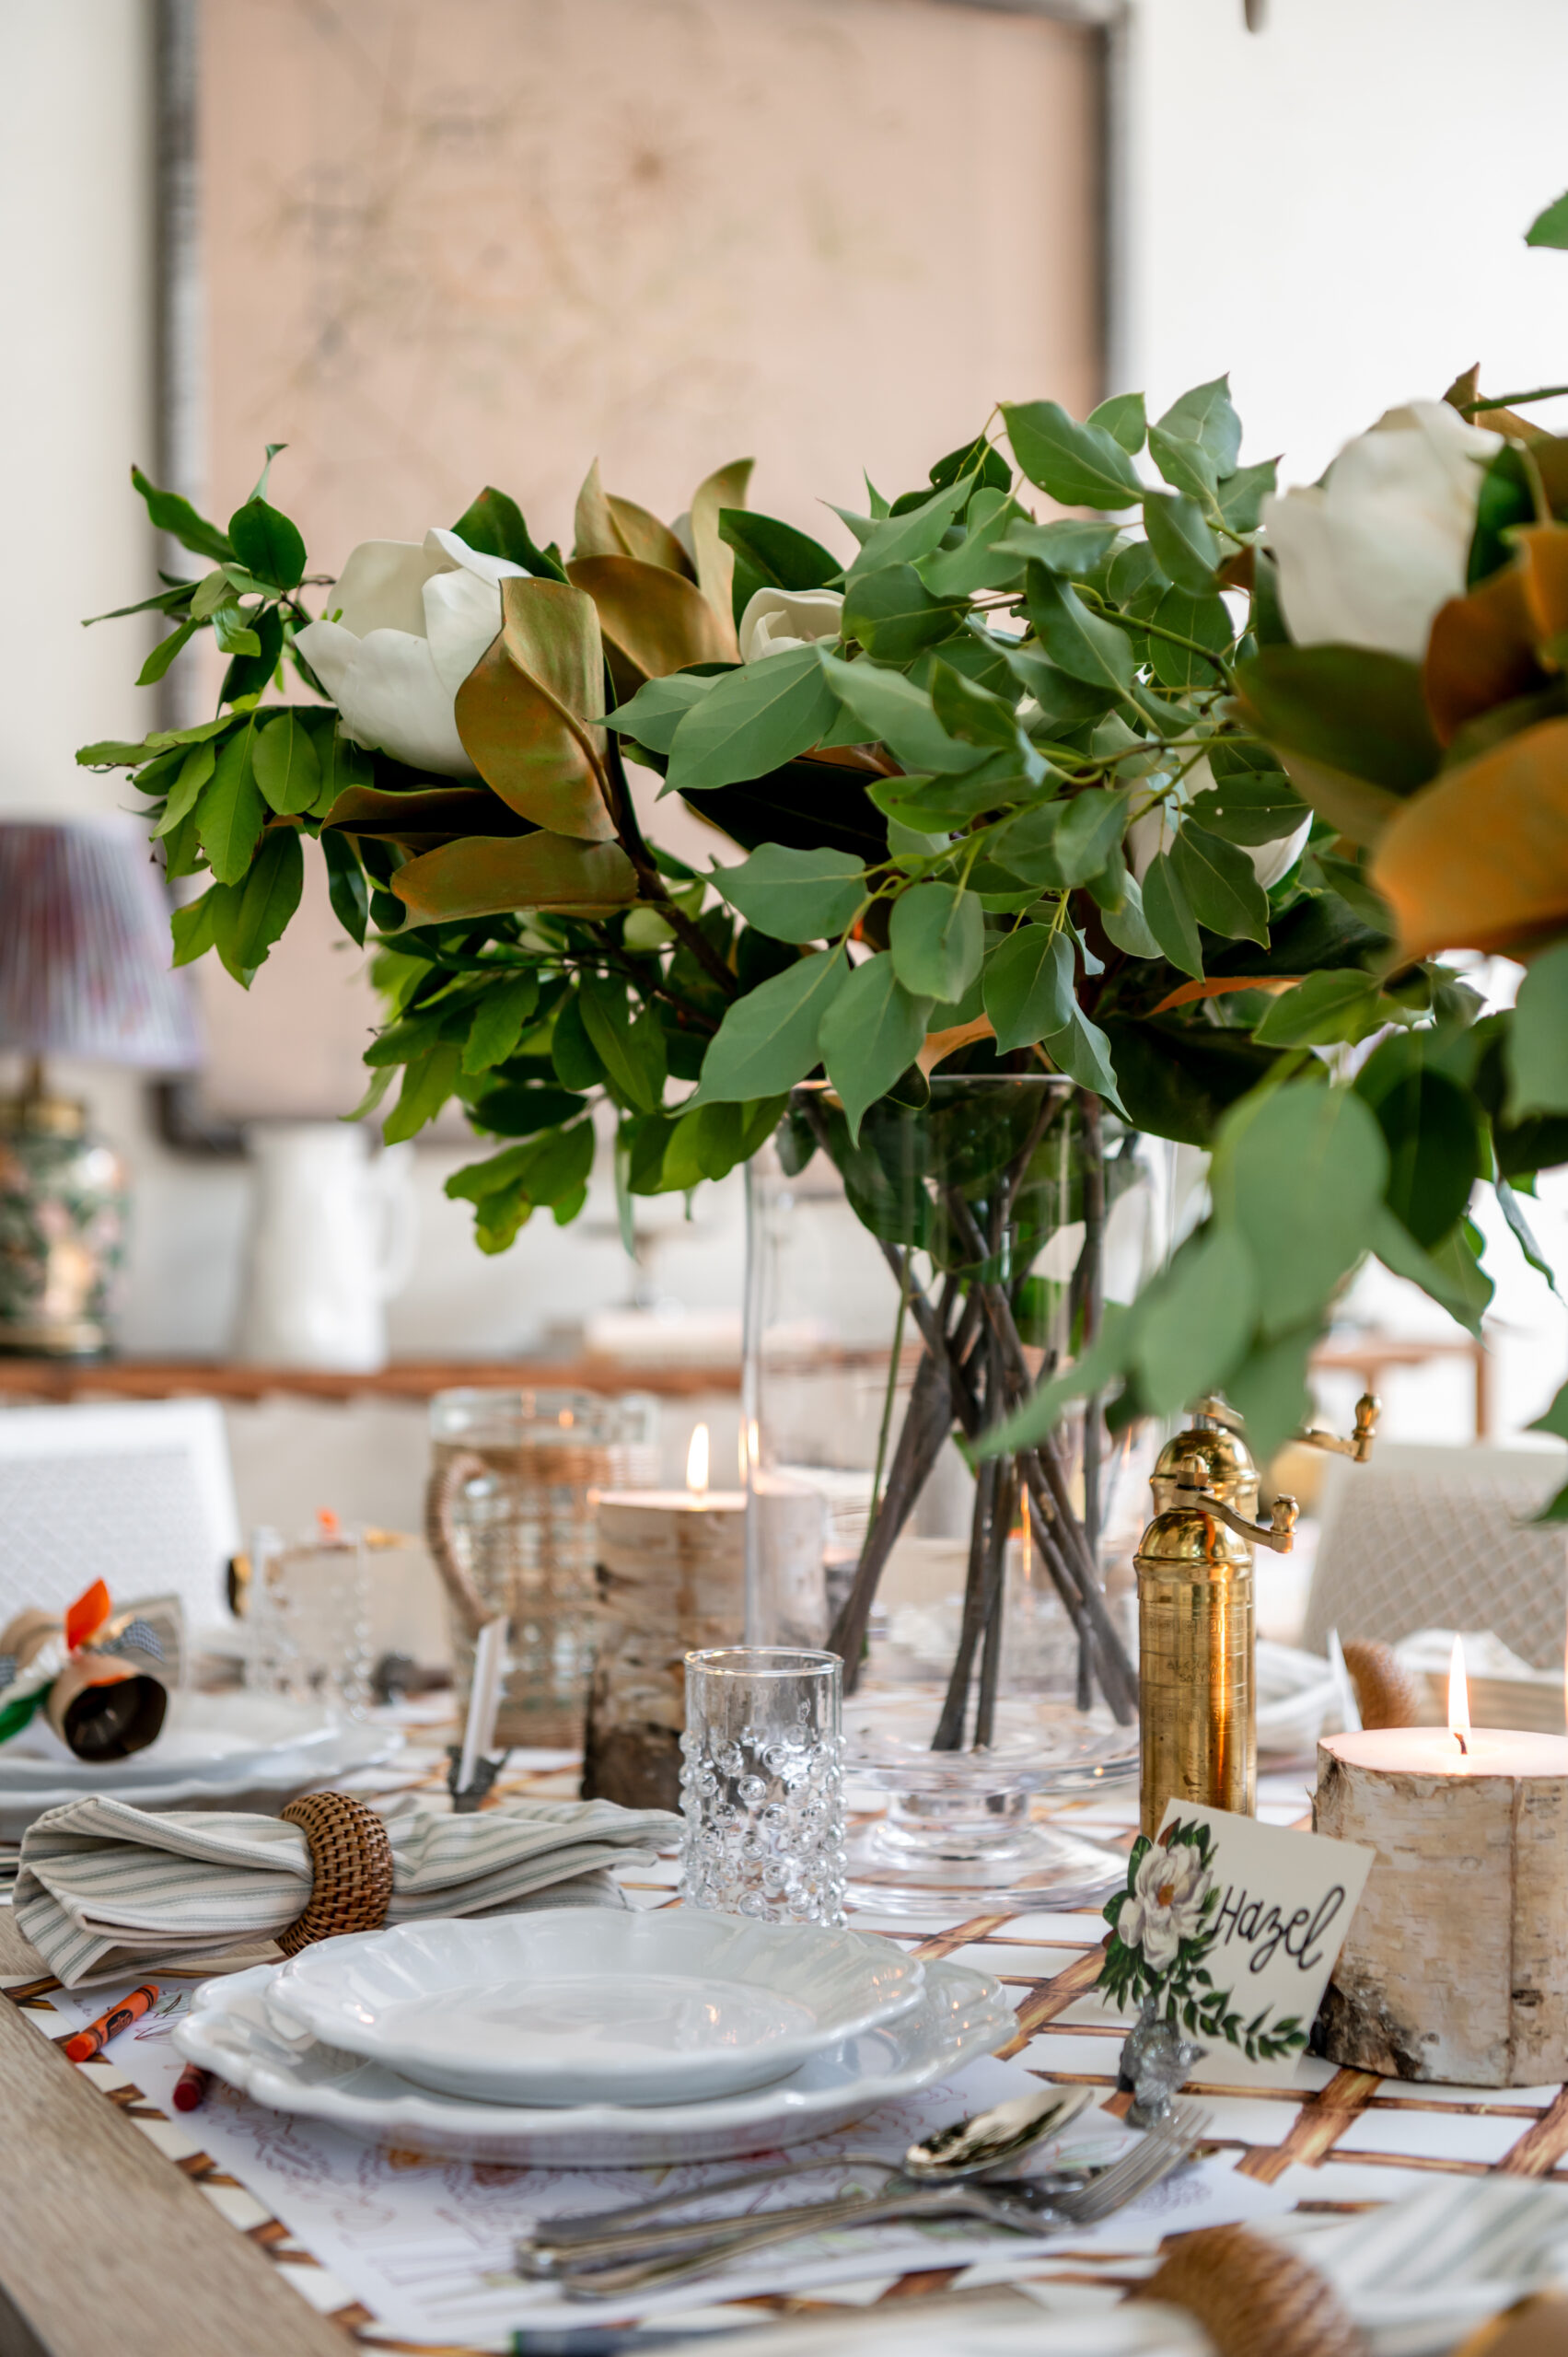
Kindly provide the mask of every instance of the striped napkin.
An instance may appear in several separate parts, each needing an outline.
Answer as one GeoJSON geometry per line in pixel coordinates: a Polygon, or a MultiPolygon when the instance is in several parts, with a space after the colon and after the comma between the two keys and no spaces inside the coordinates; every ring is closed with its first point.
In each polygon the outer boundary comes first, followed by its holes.
{"type": "MultiPolygon", "coordinates": [[[[279,1818],[204,1811],[148,1813],[112,1798],[90,1795],[44,1812],[24,1836],[13,1905],[17,1924],[67,1988],[96,1975],[179,1962],[273,1936],[299,1917],[311,1893],[312,1873],[305,1833],[279,1818]]],[[[609,1802],[510,1801],[495,1808],[459,1817],[404,1799],[384,1807],[395,1870],[388,1922],[515,1911],[542,1892],[548,1904],[624,1902],[607,1868],[650,1863],[653,1851],[669,1845],[680,1820],[664,1811],[630,1811],[609,1802]]]]}

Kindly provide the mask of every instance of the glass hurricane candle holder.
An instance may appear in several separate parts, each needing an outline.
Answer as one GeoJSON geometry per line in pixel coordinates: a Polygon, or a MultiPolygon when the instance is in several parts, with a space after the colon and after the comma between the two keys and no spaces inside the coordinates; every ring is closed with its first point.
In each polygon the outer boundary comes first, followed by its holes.
{"type": "Polygon", "coordinates": [[[686,1657],[686,1726],[682,1738],[681,1896],[686,1903],[709,1910],[784,1922],[842,1923],[846,1869],[842,1780],[842,1661],[832,1654],[788,1647],[736,1647],[692,1653],[686,1657]]]}

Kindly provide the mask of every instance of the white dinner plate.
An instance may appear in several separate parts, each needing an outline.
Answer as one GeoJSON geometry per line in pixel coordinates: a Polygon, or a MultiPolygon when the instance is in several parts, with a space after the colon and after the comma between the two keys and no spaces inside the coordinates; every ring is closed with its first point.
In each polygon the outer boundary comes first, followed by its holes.
{"type": "Polygon", "coordinates": [[[774,2085],[704,2102],[662,2107],[527,2107],[469,2102],[424,2091],[386,2068],[304,2037],[291,2044],[266,2006],[265,1994],[277,1968],[269,1965],[204,1982],[193,1992],[191,2014],[175,2025],[172,2038],[180,2053],[273,2110],[320,2119],[363,2141],[445,2156],[522,2166],[649,2165],[737,2157],[792,2145],[848,2125],[889,2102],[933,2085],[1007,2042],[1017,2025],[1001,1985],[963,1967],[938,1961],[926,1963],[924,1988],[908,2013],[814,2057],[774,2085]]]}
{"type": "Polygon", "coordinates": [[[183,1774],[221,1782],[276,1761],[282,1753],[314,1755],[331,1750],[346,1724],[319,1705],[295,1701],[285,1697],[246,1692],[203,1693],[178,1690],[170,1693],[164,1725],[155,1743],[122,1760],[90,1763],[63,1754],[64,1747],[35,1733],[37,1722],[0,1747],[0,1788],[12,1794],[33,1787],[87,1792],[125,1791],[145,1783],[165,1782],[183,1774]]]}
{"type": "Polygon", "coordinates": [[[855,1932],[679,1910],[602,1914],[565,1909],[478,1919],[424,1921],[326,1941],[307,1949],[282,1968],[269,1993],[270,2009],[324,2042],[376,2061],[423,2086],[470,2100],[539,2105],[694,2103],[784,2079],[807,2060],[911,2009],[922,1992],[923,1966],[889,1940],[855,1932]]]}
{"type": "Polygon", "coordinates": [[[227,1778],[199,1771],[173,1770],[167,1777],[129,1787],[115,1782],[108,1764],[84,1785],[15,1788],[0,1769],[0,1841],[19,1841],[28,1828],[48,1810],[97,1791],[147,1810],[191,1808],[275,1813],[290,1797],[389,1760],[402,1747],[404,1738],[399,1728],[376,1723],[347,1723],[337,1728],[332,1743],[303,1747],[283,1747],[227,1778]]]}
{"type": "Polygon", "coordinates": [[[1332,1669],[1327,1658],[1260,1639],[1256,1645],[1256,1727],[1259,1752],[1283,1759],[1312,1755],[1318,1736],[1330,1714],[1338,1724],[1339,1695],[1332,1669]]]}

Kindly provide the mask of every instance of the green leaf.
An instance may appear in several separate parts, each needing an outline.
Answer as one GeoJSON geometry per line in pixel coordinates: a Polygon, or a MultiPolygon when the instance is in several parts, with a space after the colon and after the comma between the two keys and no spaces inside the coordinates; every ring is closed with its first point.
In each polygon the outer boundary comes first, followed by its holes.
{"type": "Polygon", "coordinates": [[[720,537],[756,577],[756,585],[792,590],[808,589],[835,584],[842,572],[842,563],[819,542],[784,522],[747,510],[725,507],[719,511],[718,528],[720,537]]]}
{"type": "Polygon", "coordinates": [[[1028,478],[1063,505],[1116,510],[1140,501],[1143,488],[1125,447],[1101,424],[1076,423],[1058,402],[1047,401],[1001,406],[1016,459],[1028,478]]]}
{"type": "Polygon", "coordinates": [[[1368,1237],[1371,1249],[1391,1272],[1414,1283],[1479,1339],[1481,1329],[1481,1314],[1491,1296],[1492,1286],[1476,1266],[1463,1238],[1468,1223],[1459,1223],[1436,1255],[1426,1253],[1387,1205],[1378,1205],[1368,1237]]]}
{"type": "Polygon", "coordinates": [[[1278,460],[1269,459],[1222,477],[1217,488],[1217,502],[1222,517],[1232,530],[1244,535],[1259,529],[1262,500],[1276,491],[1278,460]]]}
{"type": "Polygon", "coordinates": [[[1214,572],[1219,557],[1219,545],[1196,501],[1180,493],[1148,492],[1144,500],[1144,515],[1148,541],[1173,585],[1197,594],[1210,594],[1214,588],[1214,572]]]}
{"type": "Polygon", "coordinates": [[[1178,491],[1189,494],[1204,506],[1215,499],[1217,489],[1216,468],[1208,451],[1198,441],[1172,434],[1161,425],[1151,426],[1148,440],[1149,452],[1166,481],[1178,491]]]}
{"type": "Polygon", "coordinates": [[[260,654],[236,653],[227,666],[220,690],[220,700],[235,704],[244,696],[259,697],[272,681],[283,652],[283,623],[276,606],[256,612],[252,618],[254,633],[260,646],[260,654]]]}
{"type": "Polygon", "coordinates": [[[1559,249],[1568,249],[1568,193],[1564,193],[1542,210],[1536,217],[1526,233],[1525,241],[1527,246],[1559,249]]]}
{"type": "Polygon", "coordinates": [[[1269,944],[1268,900],[1246,853],[1202,829],[1187,817],[1177,833],[1168,856],[1197,922],[1223,937],[1251,939],[1266,949],[1269,944]]]}
{"type": "Polygon", "coordinates": [[[253,728],[248,727],[228,737],[218,754],[214,777],[203,792],[197,818],[198,835],[218,882],[235,885],[244,877],[265,819],[265,805],[255,781],[252,766],[253,728]]]}
{"type": "Polygon", "coordinates": [[[894,970],[908,992],[945,1004],[957,1003],[981,969],[984,944],[984,916],[977,896],[948,884],[925,881],[904,892],[895,902],[889,924],[889,944],[894,970]]]}
{"type": "Polygon", "coordinates": [[[1558,1390],[1546,1411],[1527,1426],[1527,1430],[1541,1432],[1568,1442],[1568,1382],[1558,1390]]]}
{"type": "Polygon", "coordinates": [[[948,734],[959,741],[985,749],[1004,749],[1019,757],[1028,770],[1043,777],[1043,767],[1031,746],[1022,737],[1013,704],[939,660],[932,663],[928,683],[936,716],[948,734]]]}
{"type": "Polygon", "coordinates": [[[1272,1069],[1275,1061],[1272,1051],[1258,1048],[1245,1034],[1199,1026],[1178,1015],[1144,1019],[1107,1016],[1105,1025],[1123,1096],[1136,1126],[1150,1133],[1209,1149],[1225,1111],[1247,1095],[1272,1069]]]}
{"type": "Polygon", "coordinates": [[[156,528],[168,533],[186,548],[219,563],[233,557],[235,551],[227,536],[198,514],[183,496],[157,489],[138,468],[132,466],[131,476],[133,485],[145,500],[150,520],[156,528]]]}
{"type": "Polygon", "coordinates": [[[1229,475],[1237,467],[1241,437],[1241,424],[1230,399],[1227,375],[1186,391],[1158,420],[1159,428],[1169,436],[1198,444],[1206,451],[1219,475],[1229,475]]]}
{"type": "Polygon", "coordinates": [[[459,1070],[460,1044],[454,1041],[438,1041],[433,1047],[412,1059],[406,1066],[397,1105],[383,1123],[383,1138],[388,1144],[410,1139],[437,1115],[455,1087],[459,1070]]]}
{"type": "Polygon", "coordinates": [[[1147,431],[1144,398],[1142,392],[1116,394],[1099,404],[1090,414],[1086,423],[1108,433],[1132,457],[1143,448],[1147,431]]]}
{"type": "Polygon", "coordinates": [[[1302,1081],[1255,1096],[1234,1109],[1222,1124],[1211,1175],[1216,1215],[1239,1228],[1250,1247],[1260,1280],[1261,1329],[1265,1339],[1274,1339],[1323,1312],[1335,1288],[1365,1251],[1388,1177],[1388,1156],[1378,1125],[1364,1101],[1351,1091],[1302,1081]]]}
{"type": "Polygon", "coordinates": [[[1043,1038],[1040,1044],[1058,1068],[1084,1087],[1106,1098],[1121,1113],[1125,1114],[1111,1056],[1109,1036],[1074,1004],[1066,1028],[1043,1038]]]}
{"type": "Polygon", "coordinates": [[[974,748],[954,742],[936,719],[929,695],[900,672],[865,659],[851,662],[824,652],[817,656],[835,694],[864,726],[867,740],[883,741],[907,771],[952,774],[973,768],[980,757],[974,748]]]}
{"type": "Polygon", "coordinates": [[[330,905],[343,928],[361,947],[365,942],[368,908],[368,889],[359,856],[351,842],[339,832],[324,831],[319,839],[328,872],[330,905]]]}
{"type": "Polygon", "coordinates": [[[1021,560],[1014,550],[1003,547],[1013,527],[1028,523],[1025,513],[1005,489],[982,488],[973,494],[965,518],[966,537],[958,548],[940,550],[920,561],[917,573],[928,590],[940,598],[968,598],[984,590],[1011,588],[1019,575],[1021,560]]]}
{"type": "Polygon", "coordinates": [[[526,972],[508,980],[491,980],[471,1020],[460,1063],[465,1074],[477,1075],[505,1061],[513,1051],[525,1026],[531,1020],[539,1003],[539,981],[535,973],[526,972]]]}
{"type": "Polygon", "coordinates": [[[667,1067],[663,1031],[649,1013],[632,1019],[625,984],[604,977],[585,974],[578,982],[577,1004],[586,1033],[612,1086],[636,1111],[649,1113],[660,1109],[667,1067]]]}
{"type": "Polygon", "coordinates": [[[184,753],[175,782],[169,790],[164,812],[153,830],[155,839],[166,837],[191,814],[203,789],[215,772],[216,752],[209,740],[192,747],[184,753]]]}
{"type": "Polygon", "coordinates": [[[1310,807],[1295,792],[1284,772],[1272,765],[1272,758],[1262,747],[1256,749],[1261,761],[1270,766],[1239,768],[1222,776],[1217,767],[1218,747],[1209,759],[1215,784],[1193,795],[1189,807],[1192,818],[1208,831],[1232,842],[1251,846],[1280,840],[1292,834],[1310,814],[1310,807]]]}
{"type": "Polygon", "coordinates": [[[1135,1315],[1118,1304],[1107,1306],[1098,1337],[1068,1368],[1040,1384],[1028,1401],[1005,1421],[982,1434],[972,1451],[976,1459],[1006,1454],[1032,1446],[1054,1429],[1065,1407],[1073,1400],[1103,1391],[1129,1368],[1135,1315]]]}
{"type": "Polygon", "coordinates": [[[1232,622],[1222,598],[1173,587],[1163,593],[1151,617],[1160,631],[1171,632],[1191,644],[1178,644],[1170,638],[1153,635],[1148,640],[1148,656],[1157,679],[1164,687],[1182,692],[1221,685],[1225,679],[1225,659],[1232,642],[1232,622]]]}
{"type": "Polygon", "coordinates": [[[830,1006],[819,1028],[819,1048],[829,1078],[841,1098],[853,1144],[858,1144],[861,1121],[866,1109],[891,1087],[915,1061],[923,1043],[932,1000],[912,995],[897,979],[890,956],[876,955],[854,970],[830,1006]]]}
{"type": "Polygon", "coordinates": [[[1132,797],[1129,792],[1089,786],[1061,807],[1061,821],[1054,838],[1054,853],[1064,883],[1072,888],[1099,875],[1120,846],[1128,822],[1132,797]]]}
{"type": "Polygon", "coordinates": [[[909,662],[923,649],[952,634],[960,615],[954,604],[933,596],[913,566],[904,563],[853,574],[841,621],[842,637],[854,640],[877,659],[899,664],[909,662]]]}
{"type": "Polygon", "coordinates": [[[1358,1078],[1358,1091],[1370,1102],[1388,1147],[1389,1171],[1385,1199],[1389,1208],[1423,1250],[1436,1250],[1466,1210],[1473,1184],[1481,1172],[1481,1135],[1473,1100],[1453,1079],[1417,1062],[1410,1062],[1386,1087],[1378,1088],[1373,1069],[1379,1060],[1375,1057],[1358,1078]]]}
{"type": "Polygon", "coordinates": [[[1089,611],[1073,588],[1040,564],[1031,563],[1026,578],[1028,612],[1038,639],[1052,663],[1070,675],[1098,688],[1122,693],[1131,684],[1135,668],[1132,646],[1125,632],[1089,611]]]}
{"type": "Polygon", "coordinates": [[[255,779],[270,807],[280,815],[299,814],[311,808],[320,792],[321,766],[310,729],[292,711],[286,710],[280,715],[258,726],[253,737],[251,758],[255,779]]]}
{"type": "Polygon", "coordinates": [[[1247,1354],[1257,1311],[1258,1278],[1247,1243],[1237,1230],[1214,1223],[1182,1247],[1167,1273],[1141,1299],[1133,1353],[1141,1400],[1156,1417],[1175,1414],[1194,1399],[1220,1387],[1247,1354]]]}
{"type": "Polygon", "coordinates": [[[812,645],[772,655],[718,677],[679,723],[671,738],[666,792],[699,792],[764,776],[819,741],[835,718],[839,704],[812,645]]]}
{"type": "Polygon", "coordinates": [[[1025,923],[1006,936],[988,958],[983,970],[983,1003],[995,1032],[998,1051],[1005,1053],[1029,1046],[1069,1027],[1073,1004],[1074,958],[1068,936],[1043,924],[1025,923]]]}
{"type": "Polygon", "coordinates": [[[142,686],[155,683],[165,676],[178,655],[202,627],[200,623],[188,619],[155,645],[145,659],[137,677],[136,684],[142,686]]]}
{"type": "Polygon", "coordinates": [[[1002,546],[1004,552],[1037,560],[1050,570],[1070,575],[1084,575],[1093,571],[1108,554],[1118,538],[1117,526],[1067,518],[1038,524],[1025,520],[1013,523],[1002,546]]]}
{"type": "Polygon", "coordinates": [[[215,896],[226,888],[212,886],[195,900],[176,908],[171,913],[170,927],[174,946],[172,964],[177,968],[192,962],[215,945],[215,896]]]}
{"type": "Polygon", "coordinates": [[[877,522],[865,539],[846,577],[850,595],[863,576],[886,567],[912,564],[915,560],[934,552],[975,487],[973,476],[962,476],[950,484],[935,490],[914,507],[877,522]]]}
{"type": "Polygon", "coordinates": [[[557,558],[537,547],[528,532],[521,510],[508,495],[488,485],[462,514],[451,529],[470,549],[518,564],[530,575],[564,582],[566,575],[557,558]]]}
{"type": "Polygon", "coordinates": [[[1153,857],[1143,879],[1143,912],[1145,923],[1168,961],[1191,978],[1201,980],[1203,975],[1202,952],[1196,922],[1182,878],[1168,854],[1161,851],[1153,857]]]}
{"type": "Polygon", "coordinates": [[[627,702],[611,711],[605,725],[650,750],[666,755],[669,754],[677,729],[689,714],[726,674],[700,674],[688,671],[645,681],[627,702]]]}
{"type": "Polygon", "coordinates": [[[796,944],[834,937],[854,919],[866,894],[865,865],[845,853],[830,850],[798,851],[765,843],[738,867],[714,870],[713,879],[717,889],[750,923],[772,938],[796,944]]]}
{"type": "Polygon", "coordinates": [[[602,1086],[607,1076],[605,1067],[588,1035],[578,996],[575,992],[564,1000],[556,1015],[551,1036],[552,1062],[557,1077],[565,1088],[579,1093],[602,1086]]]}
{"type": "Polygon", "coordinates": [[[1554,1292],[1558,1291],[1554,1271],[1544,1257],[1527,1219],[1517,1193],[1505,1178],[1499,1177],[1494,1181],[1494,1190],[1505,1220],[1529,1266],[1539,1273],[1554,1292]]]}
{"type": "Polygon", "coordinates": [[[254,577],[284,591],[296,586],[304,573],[307,560],[304,540],[293,522],[261,498],[255,495],[230,517],[228,531],[233,552],[254,577]]]}
{"type": "Polygon", "coordinates": [[[231,904],[221,904],[215,912],[215,937],[226,968],[248,988],[250,975],[264,962],[271,946],[281,935],[300,902],[303,880],[303,855],[299,834],[293,828],[271,829],[231,904]]]}
{"type": "Polygon", "coordinates": [[[233,656],[259,657],[262,650],[261,639],[251,622],[259,618],[249,614],[232,598],[213,610],[211,617],[215,643],[221,652],[233,656]]]}
{"type": "Polygon", "coordinates": [[[1283,752],[1291,753],[1402,796],[1435,776],[1441,754],[1423,696],[1420,667],[1401,657],[1354,645],[1269,645],[1237,666],[1236,679],[1241,714],[1252,732],[1283,752]]]}
{"type": "Polygon", "coordinates": [[[535,1136],[543,1130],[556,1128],[583,1110],[583,1098],[575,1093],[547,1086],[503,1084],[469,1099],[470,1117],[476,1126],[495,1134],[519,1139],[535,1136]]]}
{"type": "Polygon", "coordinates": [[[1529,1115],[1568,1112],[1568,941],[1546,950],[1532,962],[1519,988],[1513,1023],[1505,1038],[1504,1057],[1508,1076],[1507,1119],[1514,1123],[1529,1115]]]}
{"type": "Polygon", "coordinates": [[[1122,896],[1120,907],[1101,905],[1101,923],[1110,940],[1132,958],[1154,959],[1163,954],[1144,915],[1142,888],[1137,878],[1124,866],[1120,879],[1122,896]]]}
{"type": "Polygon", "coordinates": [[[1379,987],[1374,979],[1356,968],[1314,973],[1275,999],[1252,1035],[1263,1046],[1288,1048],[1358,1041],[1378,1023],[1379,987]]]}
{"type": "Polygon", "coordinates": [[[741,1101],[782,1094],[807,1075],[819,1059],[819,1036],[823,1018],[847,978],[848,970],[842,952],[809,954],[730,1004],[703,1060],[699,1093],[702,1102],[741,1101]]]}

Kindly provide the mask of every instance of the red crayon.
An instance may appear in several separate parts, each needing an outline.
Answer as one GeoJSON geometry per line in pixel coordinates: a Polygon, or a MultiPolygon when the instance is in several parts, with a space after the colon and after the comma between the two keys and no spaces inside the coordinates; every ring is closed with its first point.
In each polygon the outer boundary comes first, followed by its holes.
{"type": "Polygon", "coordinates": [[[212,2072],[193,2063],[186,2063],[172,2093],[173,2107],[179,2111],[188,2112],[200,2107],[211,2084],[212,2072]]]}
{"type": "Polygon", "coordinates": [[[157,2000],[159,1991],[156,1984],[145,1984],[132,1991],[121,2003],[64,2041],[64,2053],[71,2062],[82,2062],[96,2056],[110,2039],[147,2012],[157,2000]]]}

